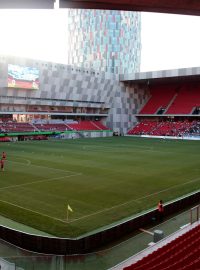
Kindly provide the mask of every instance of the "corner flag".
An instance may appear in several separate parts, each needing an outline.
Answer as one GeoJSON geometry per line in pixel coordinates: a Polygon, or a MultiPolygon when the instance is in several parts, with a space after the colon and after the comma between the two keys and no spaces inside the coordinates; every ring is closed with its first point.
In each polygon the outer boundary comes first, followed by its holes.
{"type": "Polygon", "coordinates": [[[68,203],[67,210],[68,210],[72,212],[73,212],[73,211],[69,204],[68,203]]]}

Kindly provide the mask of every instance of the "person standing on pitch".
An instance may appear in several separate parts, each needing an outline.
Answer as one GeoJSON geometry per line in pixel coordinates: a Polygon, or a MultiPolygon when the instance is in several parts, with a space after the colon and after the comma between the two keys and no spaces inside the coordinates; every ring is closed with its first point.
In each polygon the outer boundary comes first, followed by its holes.
{"type": "Polygon", "coordinates": [[[4,164],[5,160],[3,159],[0,160],[1,171],[4,171],[4,164]]]}
{"type": "Polygon", "coordinates": [[[160,200],[157,207],[158,219],[159,221],[163,221],[164,215],[164,211],[163,202],[164,201],[160,200]]]}
{"type": "Polygon", "coordinates": [[[6,158],[6,153],[4,152],[2,152],[2,159],[5,160],[6,158]]]}

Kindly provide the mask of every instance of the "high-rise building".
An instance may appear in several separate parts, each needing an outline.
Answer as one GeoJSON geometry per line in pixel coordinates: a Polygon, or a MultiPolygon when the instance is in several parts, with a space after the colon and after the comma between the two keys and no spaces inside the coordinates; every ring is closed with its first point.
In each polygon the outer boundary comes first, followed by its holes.
{"type": "Polygon", "coordinates": [[[139,71],[140,67],[141,53],[141,14],[138,12],[116,11],[100,10],[88,10],[68,9],[68,34],[69,42],[68,46],[69,50],[68,55],[68,63],[75,66],[93,69],[99,71],[117,74],[125,74],[139,71]]]}

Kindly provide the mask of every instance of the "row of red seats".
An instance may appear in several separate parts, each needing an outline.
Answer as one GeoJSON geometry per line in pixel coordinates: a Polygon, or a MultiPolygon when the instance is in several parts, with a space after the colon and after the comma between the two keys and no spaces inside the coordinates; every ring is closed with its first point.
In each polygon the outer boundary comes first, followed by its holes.
{"type": "Polygon", "coordinates": [[[68,130],[67,126],[64,124],[34,124],[35,127],[41,131],[64,131],[68,130]]]}
{"type": "Polygon", "coordinates": [[[26,123],[8,122],[0,123],[0,132],[4,133],[15,132],[26,132],[43,131],[58,131],[75,130],[79,131],[84,130],[107,130],[109,129],[105,126],[99,121],[81,121],[76,123],[60,124],[62,123],[54,124],[34,124],[26,123]]]}
{"type": "Polygon", "coordinates": [[[108,130],[108,128],[103,125],[100,121],[81,121],[77,123],[68,124],[69,127],[73,130],[81,131],[82,130],[108,130]]]}
{"type": "Polygon", "coordinates": [[[93,121],[93,125],[97,126],[99,130],[108,130],[108,128],[99,121],[95,121],[94,123],[93,121]]]}
{"type": "Polygon", "coordinates": [[[176,98],[168,109],[165,113],[166,114],[178,114],[176,113],[183,114],[191,114],[194,107],[199,107],[200,105],[200,87],[197,89],[191,89],[187,87],[183,87],[179,93],[178,94],[176,98]]]}
{"type": "Polygon", "coordinates": [[[0,131],[3,132],[18,132],[16,131],[21,132],[21,131],[28,132],[34,131],[34,127],[31,124],[27,123],[23,123],[19,122],[21,123],[13,122],[5,122],[0,124],[0,131]]]}
{"type": "Polygon", "coordinates": [[[147,103],[145,105],[140,112],[140,114],[155,114],[158,110],[160,108],[166,108],[170,102],[175,96],[175,88],[174,88],[171,86],[165,85],[167,86],[154,86],[154,87],[150,89],[150,94],[151,96],[147,103]]]}
{"type": "Polygon", "coordinates": [[[166,270],[181,270],[196,269],[200,269],[200,224],[198,226],[179,237],[174,240],[166,245],[158,249],[152,253],[135,263],[129,266],[124,268],[124,270],[161,270],[159,269],[166,270]],[[193,268],[187,268],[191,266],[193,268]]]}
{"type": "Polygon", "coordinates": [[[164,114],[191,114],[194,108],[200,107],[200,84],[194,83],[179,85],[168,85],[152,86],[150,89],[150,98],[143,108],[141,109],[140,114],[156,114],[161,108],[165,110],[164,114]]]}
{"type": "Polygon", "coordinates": [[[10,142],[12,140],[8,137],[0,137],[0,142],[10,142]]]}

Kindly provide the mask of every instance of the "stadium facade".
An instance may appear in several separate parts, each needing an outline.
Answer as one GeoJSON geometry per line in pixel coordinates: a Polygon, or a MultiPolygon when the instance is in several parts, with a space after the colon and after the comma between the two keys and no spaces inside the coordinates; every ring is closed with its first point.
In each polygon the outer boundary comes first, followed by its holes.
{"type": "MultiPolygon", "coordinates": [[[[197,119],[199,115],[200,100],[199,97],[199,68],[192,68],[175,70],[140,73],[136,73],[128,75],[122,75],[117,78],[111,74],[100,72],[96,72],[90,69],[78,68],[73,66],[28,59],[8,56],[0,56],[0,113],[1,117],[7,115],[18,121],[27,122],[36,118],[52,119],[90,120],[94,121],[99,120],[111,130],[121,134],[126,134],[139,120],[152,119],[159,121],[165,119],[175,117],[180,120],[184,117],[190,117],[190,119],[197,119]],[[152,87],[158,83],[159,96],[160,96],[159,102],[155,101],[155,109],[152,113],[148,111],[143,113],[144,107],[151,103],[152,87]],[[185,103],[188,103],[186,112],[178,109],[174,111],[173,106],[180,103],[180,99],[185,103]],[[19,75],[13,67],[23,71],[22,80],[14,79],[9,79],[19,75]],[[23,79],[24,73],[27,69],[30,72],[28,81],[23,79]],[[30,84],[30,77],[36,77],[35,83],[30,84]],[[188,82],[189,84],[183,83],[183,79],[188,82]],[[196,81],[196,84],[189,83],[191,81],[196,81]],[[165,98],[161,97],[165,94],[165,98]]],[[[186,107],[186,105],[180,107],[186,107]]]]}
{"type": "Polygon", "coordinates": [[[88,69],[94,69],[95,71],[112,73],[117,74],[125,74],[140,71],[141,51],[141,13],[137,12],[98,10],[90,10],[68,9],[68,35],[69,43],[68,64],[71,65],[88,69]]]}
{"type": "Polygon", "coordinates": [[[15,57],[7,56],[0,56],[0,114],[21,115],[26,115],[25,121],[29,121],[34,114],[43,115],[43,117],[61,115],[69,119],[81,118],[82,119],[97,119],[102,120],[105,125],[112,130],[122,133],[126,133],[136,121],[135,115],[140,107],[145,103],[146,99],[145,90],[141,89],[136,86],[132,87],[128,86],[112,76],[108,77],[108,74],[104,73],[95,72],[88,69],[76,68],[72,66],[15,57]],[[30,67],[38,69],[39,75],[38,89],[27,89],[12,87],[8,87],[8,69],[11,64],[21,67],[30,67]]]}

